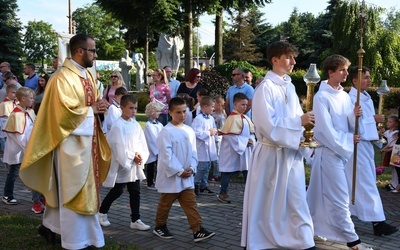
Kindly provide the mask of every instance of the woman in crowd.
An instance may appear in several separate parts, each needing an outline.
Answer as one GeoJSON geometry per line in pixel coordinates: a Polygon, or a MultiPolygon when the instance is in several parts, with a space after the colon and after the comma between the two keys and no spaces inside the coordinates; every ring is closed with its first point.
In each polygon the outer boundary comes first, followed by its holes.
{"type": "Polygon", "coordinates": [[[45,88],[50,77],[47,74],[43,73],[39,75],[38,82],[38,86],[35,93],[33,108],[34,108],[35,114],[37,114],[44,95],[45,88]]]}
{"type": "Polygon", "coordinates": [[[149,88],[150,96],[150,101],[152,102],[156,100],[162,103],[164,106],[158,119],[164,126],[168,123],[168,104],[171,98],[171,92],[167,77],[166,76],[164,70],[160,69],[158,69],[153,71],[152,76],[152,82],[149,88]]]}
{"type": "Polygon", "coordinates": [[[113,71],[111,74],[111,81],[110,83],[104,92],[103,99],[106,99],[111,105],[113,102],[113,101],[115,94],[115,90],[120,87],[122,87],[126,88],[125,83],[120,72],[116,71],[113,71]]]}
{"type": "MultiPolygon", "coordinates": [[[[198,102],[197,95],[198,90],[202,88],[202,85],[200,84],[201,78],[201,74],[200,70],[196,68],[192,68],[189,72],[189,74],[186,81],[180,85],[178,89],[177,94],[185,93],[187,94],[195,100],[195,106],[198,102]]],[[[193,119],[196,115],[195,112],[196,111],[192,112],[193,116],[193,119]]]]}

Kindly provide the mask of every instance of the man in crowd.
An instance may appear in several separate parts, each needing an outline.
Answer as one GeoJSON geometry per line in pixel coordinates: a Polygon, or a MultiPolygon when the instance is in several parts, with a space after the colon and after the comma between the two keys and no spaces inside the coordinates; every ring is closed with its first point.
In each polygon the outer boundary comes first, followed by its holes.
{"type": "Polygon", "coordinates": [[[254,90],[249,84],[244,81],[245,74],[243,70],[239,68],[237,68],[233,70],[232,74],[232,78],[234,85],[230,87],[229,88],[226,94],[226,97],[225,110],[228,116],[231,113],[234,108],[233,100],[233,96],[237,93],[239,92],[243,93],[249,98],[248,103],[247,110],[243,113],[250,118],[251,118],[251,113],[252,101],[254,90]]]}
{"type": "Polygon", "coordinates": [[[244,79],[246,83],[252,86],[253,75],[251,71],[247,69],[245,69],[244,72],[244,79]]]}
{"type": "Polygon", "coordinates": [[[35,91],[38,85],[38,76],[35,72],[35,65],[30,63],[28,63],[27,65],[26,63],[24,70],[24,74],[28,76],[27,77],[25,80],[25,87],[27,87],[35,91]]]}
{"type": "Polygon", "coordinates": [[[169,85],[170,85],[171,93],[171,98],[175,97],[177,94],[177,93],[180,83],[179,81],[172,78],[172,71],[170,67],[168,66],[164,66],[163,68],[167,77],[169,85]]]}

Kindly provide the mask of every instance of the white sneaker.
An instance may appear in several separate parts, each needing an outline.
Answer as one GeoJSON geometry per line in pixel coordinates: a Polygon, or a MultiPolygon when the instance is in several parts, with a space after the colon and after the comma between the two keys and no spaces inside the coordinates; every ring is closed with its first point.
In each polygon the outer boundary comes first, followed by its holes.
{"type": "Polygon", "coordinates": [[[326,242],[327,240],[327,238],[322,236],[316,235],[314,237],[314,242],[326,242]]]}
{"type": "Polygon", "coordinates": [[[130,223],[130,228],[135,229],[141,230],[142,231],[149,230],[150,228],[150,226],[145,224],[139,219],[137,221],[133,222],[130,223]]]}
{"type": "Polygon", "coordinates": [[[106,214],[98,213],[99,217],[99,221],[101,225],[101,226],[106,227],[110,226],[111,224],[108,219],[108,215],[106,214]]]}
{"type": "Polygon", "coordinates": [[[350,247],[349,246],[349,250],[372,250],[374,249],[362,243],[358,244],[356,246],[350,247]]]}

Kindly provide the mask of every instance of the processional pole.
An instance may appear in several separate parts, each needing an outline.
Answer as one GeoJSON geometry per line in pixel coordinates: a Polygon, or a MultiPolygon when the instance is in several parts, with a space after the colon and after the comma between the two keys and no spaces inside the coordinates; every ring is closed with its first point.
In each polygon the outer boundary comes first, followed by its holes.
{"type": "MultiPolygon", "coordinates": [[[[364,23],[366,19],[365,5],[365,1],[363,0],[362,2],[362,6],[361,11],[359,15],[360,19],[360,47],[358,51],[357,50],[358,58],[358,76],[357,93],[357,97],[356,101],[355,106],[359,106],[360,104],[360,97],[361,87],[362,75],[363,57],[365,53],[363,49],[363,35],[364,23]]],[[[357,141],[354,145],[353,160],[353,165],[352,188],[352,201],[351,199],[353,206],[355,203],[356,180],[357,168],[357,159],[358,143],[357,141]]],[[[355,116],[355,130],[354,135],[359,135],[359,116],[355,116]]]]}

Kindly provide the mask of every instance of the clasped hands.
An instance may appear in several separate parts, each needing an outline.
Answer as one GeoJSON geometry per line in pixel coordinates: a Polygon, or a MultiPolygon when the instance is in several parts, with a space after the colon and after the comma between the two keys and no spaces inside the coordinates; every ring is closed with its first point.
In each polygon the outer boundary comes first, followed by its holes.
{"type": "Polygon", "coordinates": [[[190,177],[193,173],[193,170],[190,168],[186,168],[188,169],[185,169],[183,173],[182,173],[180,177],[182,178],[186,178],[190,177]]]}
{"type": "Polygon", "coordinates": [[[105,113],[110,105],[107,100],[98,98],[96,102],[94,102],[91,106],[93,110],[94,114],[105,113]]]}

